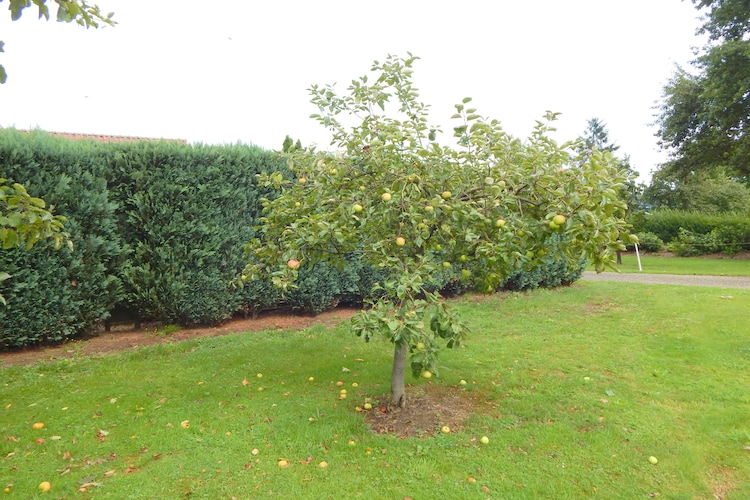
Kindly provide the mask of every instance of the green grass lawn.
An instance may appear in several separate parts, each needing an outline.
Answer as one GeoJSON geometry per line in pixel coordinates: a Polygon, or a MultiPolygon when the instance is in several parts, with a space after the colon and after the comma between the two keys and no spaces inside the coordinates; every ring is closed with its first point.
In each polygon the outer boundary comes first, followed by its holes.
{"type": "Polygon", "coordinates": [[[514,499],[645,498],[693,499],[750,498],[750,338],[750,291],[587,281],[561,290],[460,298],[453,303],[473,328],[467,347],[442,353],[440,379],[411,380],[410,394],[432,385],[470,393],[481,403],[472,417],[456,432],[403,439],[371,432],[356,405],[387,392],[392,348],[383,342],[362,343],[342,325],[331,330],[317,327],[301,332],[248,333],[141,348],[115,355],[0,368],[0,488],[9,486],[8,498],[297,498],[301,499],[378,498],[510,498],[514,499]],[[53,489],[46,495],[36,492],[40,482],[49,480],[53,489]],[[349,398],[340,401],[337,381],[345,382],[349,398]],[[486,446],[476,441],[484,434],[491,439],[486,446]],[[34,422],[44,422],[44,429],[32,430],[34,422]],[[289,467],[278,467],[281,457],[289,461],[289,467]]]}
{"type": "MultiPolygon", "coordinates": [[[[693,257],[683,257],[641,256],[642,271],[639,271],[637,258],[634,253],[623,254],[623,264],[617,266],[620,272],[627,273],[676,274],[730,276],[750,276],[750,259],[713,258],[693,257]]],[[[593,266],[589,266],[586,270],[594,270],[593,266]]]]}

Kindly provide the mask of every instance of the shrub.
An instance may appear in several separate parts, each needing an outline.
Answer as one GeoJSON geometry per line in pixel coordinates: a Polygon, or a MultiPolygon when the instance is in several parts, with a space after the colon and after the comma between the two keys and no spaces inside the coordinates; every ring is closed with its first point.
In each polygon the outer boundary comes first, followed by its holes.
{"type": "MultiPolygon", "coordinates": [[[[647,252],[661,252],[666,248],[666,244],[664,242],[659,236],[651,232],[645,231],[637,234],[639,239],[638,246],[639,250],[647,252]]],[[[635,245],[631,243],[626,246],[627,249],[631,251],[635,249],[635,245]]]]}
{"type": "Polygon", "coordinates": [[[703,235],[694,233],[681,228],[677,237],[668,244],[668,249],[677,255],[683,257],[703,255],[718,252],[721,246],[713,232],[703,235]]]}

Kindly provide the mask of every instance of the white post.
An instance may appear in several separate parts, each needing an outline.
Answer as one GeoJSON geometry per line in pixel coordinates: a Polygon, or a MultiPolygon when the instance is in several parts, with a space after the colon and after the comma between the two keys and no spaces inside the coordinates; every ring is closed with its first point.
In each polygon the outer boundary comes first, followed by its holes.
{"type": "Polygon", "coordinates": [[[639,244],[635,243],[635,248],[637,259],[639,271],[643,272],[642,271],[642,269],[640,257],[638,245],[639,244]]]}

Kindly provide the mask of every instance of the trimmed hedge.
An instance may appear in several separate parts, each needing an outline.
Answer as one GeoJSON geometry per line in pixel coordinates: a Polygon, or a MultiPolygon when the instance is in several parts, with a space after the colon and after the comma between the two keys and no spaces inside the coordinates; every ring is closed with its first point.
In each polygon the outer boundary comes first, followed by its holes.
{"type": "Polygon", "coordinates": [[[3,130],[0,134],[0,163],[4,176],[24,184],[30,193],[46,200],[56,213],[68,217],[67,229],[75,246],[73,253],[66,248],[54,251],[48,241],[39,242],[32,250],[12,249],[0,252],[0,267],[13,276],[2,283],[2,293],[8,301],[7,307],[0,307],[0,348],[18,347],[67,339],[88,330],[101,321],[123,296],[119,271],[130,251],[118,234],[115,219],[116,204],[111,200],[103,177],[106,167],[97,154],[91,154],[91,147],[69,141],[54,139],[42,133],[26,134],[11,130],[3,130]]]}
{"type": "Polygon", "coordinates": [[[588,260],[584,258],[574,261],[562,258],[557,250],[565,243],[562,237],[556,234],[547,239],[545,247],[551,250],[545,257],[540,265],[530,269],[519,269],[506,278],[501,287],[502,290],[519,291],[537,288],[554,288],[560,286],[567,286],[580,279],[588,260]]]}
{"type": "Polygon", "coordinates": [[[255,174],[267,170],[290,172],[276,154],[251,146],[190,146],[167,141],[109,144],[54,138],[42,132],[25,133],[9,129],[0,130],[0,161],[2,176],[25,185],[31,194],[43,198],[70,221],[66,225],[76,249],[55,251],[44,241],[28,252],[16,249],[0,252],[0,268],[14,276],[0,285],[9,307],[0,308],[0,349],[64,340],[88,332],[108,318],[112,312],[185,325],[218,323],[238,312],[253,312],[279,303],[270,283],[258,283],[239,289],[231,284],[245,266],[244,244],[253,237],[261,207],[258,199],[272,194],[256,190],[255,174]]]}
{"type": "Polygon", "coordinates": [[[743,214],[708,214],[700,212],[691,212],[675,210],[658,210],[650,214],[642,216],[632,221],[636,233],[640,235],[651,233],[666,243],[668,249],[681,256],[701,255],[715,253],[735,254],[742,251],[750,250],[750,216],[743,214]]]}
{"type": "Polygon", "coordinates": [[[272,195],[256,189],[256,174],[266,170],[281,170],[290,175],[285,163],[270,153],[256,147],[240,145],[223,146],[187,145],[165,142],[143,142],[114,144],[108,152],[108,184],[120,204],[119,223],[123,238],[133,247],[133,253],[123,270],[126,307],[144,318],[185,325],[214,324],[230,318],[239,310],[258,310],[258,303],[268,303],[267,286],[237,288],[229,285],[245,266],[244,246],[254,235],[260,209],[260,197],[272,195]]]}

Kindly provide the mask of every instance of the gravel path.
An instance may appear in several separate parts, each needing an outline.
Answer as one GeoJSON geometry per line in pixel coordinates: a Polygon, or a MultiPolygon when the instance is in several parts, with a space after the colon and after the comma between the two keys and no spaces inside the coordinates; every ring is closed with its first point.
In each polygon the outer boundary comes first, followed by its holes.
{"type": "Polygon", "coordinates": [[[731,288],[750,289],[750,277],[717,276],[697,275],[650,274],[636,273],[625,273],[605,272],[598,274],[591,271],[585,271],[582,276],[582,280],[599,281],[631,282],[635,283],[664,284],[691,286],[700,286],[726,288],[731,288]]]}

